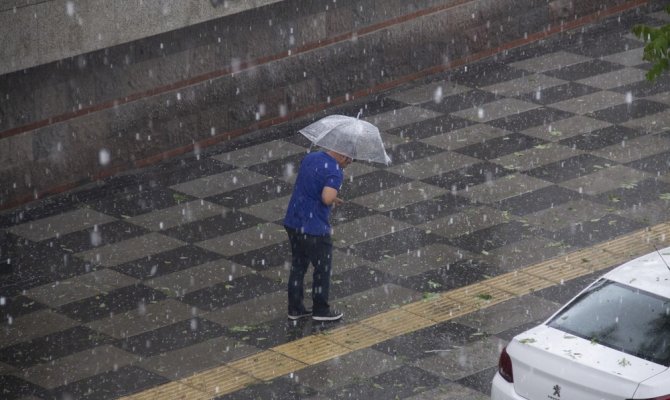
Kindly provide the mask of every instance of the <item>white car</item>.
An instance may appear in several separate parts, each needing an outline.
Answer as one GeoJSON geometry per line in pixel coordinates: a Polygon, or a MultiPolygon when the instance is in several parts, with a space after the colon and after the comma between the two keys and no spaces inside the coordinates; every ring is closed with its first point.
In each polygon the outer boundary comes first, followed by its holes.
{"type": "Polygon", "coordinates": [[[670,265],[670,246],[630,261],[610,271],[590,285],[544,323],[516,336],[502,351],[499,362],[499,368],[492,382],[491,400],[623,400],[627,399],[670,400],[670,265]]]}

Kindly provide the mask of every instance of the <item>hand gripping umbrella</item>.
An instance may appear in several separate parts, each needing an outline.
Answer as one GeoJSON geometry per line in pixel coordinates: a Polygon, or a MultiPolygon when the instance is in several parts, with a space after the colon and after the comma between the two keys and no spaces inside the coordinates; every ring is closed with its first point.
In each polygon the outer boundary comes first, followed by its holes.
{"type": "Polygon", "coordinates": [[[298,131],[310,140],[313,144],[349,157],[355,160],[360,160],[381,163],[388,165],[392,161],[386,153],[378,128],[371,123],[352,117],[340,115],[330,115],[315,122],[298,131]]]}

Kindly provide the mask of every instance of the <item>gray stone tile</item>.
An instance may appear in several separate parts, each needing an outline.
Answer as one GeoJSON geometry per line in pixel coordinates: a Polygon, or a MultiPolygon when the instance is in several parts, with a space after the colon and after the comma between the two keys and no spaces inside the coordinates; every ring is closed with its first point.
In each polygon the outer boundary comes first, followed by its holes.
{"type": "MultiPolygon", "coordinates": [[[[335,247],[332,254],[333,260],[333,264],[332,268],[333,274],[339,274],[358,267],[366,265],[370,265],[370,262],[360,258],[352,254],[346,249],[339,249],[335,247]]],[[[290,271],[290,257],[287,253],[287,259],[283,266],[260,271],[259,274],[269,279],[284,283],[288,282],[290,271]]],[[[309,270],[305,276],[305,283],[306,287],[310,287],[312,280],[312,270],[309,270]]]]}
{"type": "Polygon", "coordinates": [[[334,229],[333,238],[333,245],[336,247],[345,247],[391,233],[401,231],[412,226],[409,224],[403,223],[381,215],[372,215],[374,216],[364,217],[351,222],[339,225],[334,229]]]}
{"type": "MultiPolygon", "coordinates": [[[[348,179],[356,178],[358,176],[364,175],[373,172],[377,170],[375,167],[359,162],[354,161],[353,163],[348,166],[344,171],[345,180],[345,184],[348,179]]],[[[392,135],[385,135],[388,136],[394,136],[392,135]]]]}
{"type": "Polygon", "coordinates": [[[343,298],[335,299],[331,299],[330,304],[344,313],[343,321],[346,323],[351,323],[408,303],[420,300],[423,295],[418,292],[392,284],[384,284],[343,298]]]}
{"type": "Polygon", "coordinates": [[[256,204],[250,207],[239,209],[243,212],[270,222],[277,221],[284,218],[291,195],[282,197],[261,203],[256,204]]]}
{"type": "Polygon", "coordinates": [[[592,58],[560,50],[556,52],[537,57],[531,57],[527,59],[509,64],[511,66],[520,69],[536,72],[543,72],[557,69],[592,60],[592,58]]]}
{"type": "Polygon", "coordinates": [[[457,169],[480,162],[478,159],[458,153],[446,151],[410,162],[390,167],[388,171],[410,178],[419,180],[457,169]]]}
{"type": "Polygon", "coordinates": [[[535,322],[540,322],[548,318],[559,309],[561,305],[533,295],[527,295],[509,300],[455,319],[454,322],[468,326],[493,335],[524,324],[535,322]]]}
{"type": "Polygon", "coordinates": [[[196,245],[203,248],[226,256],[230,256],[258,249],[282,242],[287,240],[285,229],[280,225],[270,223],[266,223],[230,234],[214,238],[196,243],[196,245]]]}
{"type": "Polygon", "coordinates": [[[182,296],[188,293],[223,282],[227,282],[253,272],[248,268],[225,259],[219,259],[165,275],[145,281],[146,285],[163,292],[173,297],[182,296]]]}
{"type": "Polygon", "coordinates": [[[551,185],[551,183],[543,180],[520,174],[511,174],[492,181],[489,181],[482,184],[466,188],[458,192],[458,195],[469,199],[471,202],[485,204],[499,201],[551,185]]]}
{"type": "Polygon", "coordinates": [[[540,107],[539,105],[511,98],[503,98],[503,99],[482,105],[481,107],[475,107],[453,113],[452,114],[456,116],[478,122],[483,123],[516,114],[535,109],[540,107]]]}
{"type": "Polygon", "coordinates": [[[374,268],[385,273],[401,277],[408,277],[417,275],[463,259],[468,259],[474,256],[467,251],[454,247],[443,244],[432,244],[422,248],[406,253],[400,254],[389,258],[385,258],[379,262],[375,263],[374,268]]]}
{"type": "Polygon", "coordinates": [[[399,208],[422,201],[434,198],[446,192],[446,190],[437,186],[430,185],[422,182],[411,182],[355,198],[351,201],[377,211],[384,212],[399,208]]]}
{"type": "Polygon", "coordinates": [[[281,140],[272,141],[217,155],[212,158],[227,164],[231,164],[238,167],[246,167],[257,164],[284,158],[295,154],[306,153],[308,150],[301,146],[281,140]]]}
{"type": "Polygon", "coordinates": [[[109,317],[97,320],[86,324],[87,327],[118,339],[126,338],[147,332],[185,320],[193,317],[196,310],[191,306],[172,299],[168,299],[155,303],[149,303],[127,312],[112,315],[109,317]]]}
{"type": "Polygon", "coordinates": [[[125,220],[126,221],[152,231],[159,231],[163,230],[209,217],[226,213],[226,208],[219,205],[202,200],[195,200],[193,201],[139,215],[125,220]]]}
{"type": "Polygon", "coordinates": [[[508,135],[511,132],[485,124],[476,124],[467,127],[437,135],[421,140],[421,142],[448,150],[452,150],[479,143],[482,143],[488,140],[508,135]]]}
{"type": "Polygon", "coordinates": [[[578,192],[590,195],[595,195],[625,186],[633,184],[649,177],[649,174],[638,170],[619,165],[608,167],[587,175],[560,183],[559,185],[578,192]]]}
{"type": "Polygon", "coordinates": [[[645,135],[625,141],[623,143],[612,145],[596,151],[591,152],[595,155],[620,163],[627,163],[670,150],[670,137],[666,136],[652,135],[645,135]]]}
{"type": "Polygon", "coordinates": [[[402,366],[401,362],[388,355],[372,349],[366,348],[314,365],[305,368],[295,373],[298,380],[301,384],[323,392],[335,389],[376,376],[402,366]]]}
{"type": "Polygon", "coordinates": [[[667,131],[670,126],[670,110],[666,110],[655,114],[649,115],[645,117],[631,120],[623,123],[620,125],[630,128],[642,131],[648,133],[658,133],[667,131]]]}
{"type": "Polygon", "coordinates": [[[644,47],[640,47],[634,49],[602,57],[601,59],[608,62],[617,63],[626,66],[631,67],[639,65],[646,62],[642,59],[644,47]]]}
{"type": "Polygon", "coordinates": [[[624,68],[622,69],[603,74],[597,75],[587,78],[576,81],[578,83],[602,89],[612,89],[645,80],[646,71],[635,68],[624,68]]]}
{"type": "Polygon", "coordinates": [[[136,365],[169,379],[176,380],[186,378],[195,373],[220,366],[225,363],[249,356],[261,350],[227,337],[222,336],[176,350],[149,357],[141,360],[136,365]]]}
{"type": "Polygon", "coordinates": [[[409,89],[390,96],[388,98],[412,105],[416,105],[432,101],[439,103],[443,97],[457,95],[471,90],[471,88],[448,81],[441,81],[437,82],[434,82],[409,89]]]}
{"type": "Polygon", "coordinates": [[[670,221],[670,199],[659,199],[645,204],[635,205],[629,209],[617,211],[616,214],[639,222],[648,225],[653,225],[670,221]]]}
{"type": "Polygon", "coordinates": [[[537,167],[573,157],[583,153],[582,151],[554,143],[549,143],[537,146],[526,150],[520,151],[491,160],[491,161],[508,169],[520,171],[527,171],[537,167]]]}
{"type": "Polygon", "coordinates": [[[115,370],[138,361],[139,357],[111,345],[104,345],[92,349],[72,354],[52,361],[48,363],[40,364],[27,369],[24,375],[25,379],[36,384],[48,389],[52,389],[73,382],[91,377],[96,375],[115,370]]]}
{"type": "Polygon", "coordinates": [[[19,371],[18,369],[10,365],[0,362],[0,376],[3,375],[15,375],[20,372],[19,371]]]}
{"type": "MultiPolygon", "coordinates": [[[[287,308],[287,293],[285,290],[260,295],[252,299],[236,303],[219,310],[212,311],[202,315],[203,318],[210,320],[224,326],[233,326],[254,325],[276,319],[282,317],[286,318],[287,308]]],[[[307,295],[305,305],[309,308],[311,304],[307,295]]]]}
{"type": "Polygon", "coordinates": [[[75,210],[14,226],[7,229],[11,233],[35,241],[41,241],[92,227],[115,221],[115,218],[91,209],[83,208],[75,210]]]}
{"type": "Polygon", "coordinates": [[[77,253],[74,256],[90,262],[108,267],[118,265],[144,257],[156,254],[179,247],[186,245],[186,243],[173,238],[156,233],[149,233],[149,234],[141,236],[83,252],[77,253]]]}
{"type": "Polygon", "coordinates": [[[414,366],[423,369],[441,377],[454,381],[493,366],[497,365],[500,352],[507,343],[503,340],[491,335],[491,337],[485,337],[460,348],[446,352],[442,352],[437,355],[419,360],[414,363],[414,366]]]}
{"type": "Polygon", "coordinates": [[[540,236],[537,236],[519,241],[494,249],[479,256],[485,261],[506,271],[512,271],[564,254],[571,251],[570,247],[561,243],[540,236]]]}
{"type": "Polygon", "coordinates": [[[556,121],[544,126],[538,126],[524,130],[523,133],[532,136],[549,141],[554,142],[593,131],[611,126],[611,123],[580,115],[556,121]]]}
{"type": "Polygon", "coordinates": [[[378,127],[380,131],[384,131],[417,122],[438,117],[443,114],[419,107],[410,106],[403,108],[394,110],[374,115],[363,119],[378,127]]]}
{"type": "Polygon", "coordinates": [[[670,104],[670,92],[663,92],[650,96],[644,97],[644,100],[645,99],[666,104],[670,104]]]}
{"type": "Polygon", "coordinates": [[[456,399],[461,400],[489,400],[490,397],[480,392],[458,384],[459,383],[448,383],[448,384],[439,386],[439,387],[407,398],[404,400],[452,400],[456,399]]]}
{"type": "Polygon", "coordinates": [[[567,83],[566,81],[541,74],[530,74],[519,78],[480,88],[500,96],[518,96],[523,94],[541,90],[567,83]]]}
{"type": "Polygon", "coordinates": [[[204,177],[172,186],[170,188],[176,191],[200,198],[204,198],[259,183],[270,179],[269,177],[244,169],[237,169],[217,174],[204,177]]]}
{"type": "Polygon", "coordinates": [[[103,269],[68,279],[36,287],[26,291],[25,295],[51,307],[59,307],[65,304],[92,296],[136,283],[139,280],[109,269],[103,269]]]}
{"type": "Polygon", "coordinates": [[[422,224],[418,227],[432,233],[449,238],[452,238],[483,229],[509,221],[510,216],[502,211],[487,207],[469,207],[458,213],[422,224]]]}
{"type": "Polygon", "coordinates": [[[626,95],[609,91],[600,91],[591,94],[551,104],[551,107],[565,111],[583,115],[599,110],[626,103],[626,95]]]}
{"type": "Polygon", "coordinates": [[[609,213],[609,209],[603,205],[585,200],[578,200],[561,204],[557,206],[523,216],[524,221],[548,231],[557,232],[574,224],[594,218],[601,218],[609,213]]]}
{"type": "Polygon", "coordinates": [[[63,315],[47,309],[43,309],[14,319],[9,323],[6,322],[0,325],[0,346],[5,347],[46,335],[68,329],[78,325],[79,323],[63,315]]]}

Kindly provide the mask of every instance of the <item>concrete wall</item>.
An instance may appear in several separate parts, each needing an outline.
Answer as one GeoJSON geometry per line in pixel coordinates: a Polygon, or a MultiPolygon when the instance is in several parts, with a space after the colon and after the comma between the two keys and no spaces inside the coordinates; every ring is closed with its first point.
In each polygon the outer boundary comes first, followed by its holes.
{"type": "Polygon", "coordinates": [[[643,0],[417,0],[378,0],[374,1],[334,0],[285,0],[162,34],[24,70],[0,76],[0,208],[6,208],[136,166],[142,166],[169,156],[213,143],[342,102],[356,95],[397,85],[419,74],[432,73],[457,64],[472,55],[486,55],[526,42],[536,34],[543,36],[604,12],[614,12],[646,4],[643,0]]]}
{"type": "Polygon", "coordinates": [[[3,41],[0,51],[0,74],[7,73],[94,51],[184,27],[278,2],[282,0],[200,0],[0,0],[0,37],[3,41]]]}

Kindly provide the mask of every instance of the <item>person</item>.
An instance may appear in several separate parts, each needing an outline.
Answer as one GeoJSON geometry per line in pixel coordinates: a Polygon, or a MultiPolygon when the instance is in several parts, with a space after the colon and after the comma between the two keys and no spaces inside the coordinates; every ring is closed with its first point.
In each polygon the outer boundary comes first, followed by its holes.
{"type": "Polygon", "coordinates": [[[310,316],[317,321],[333,321],[341,319],[344,314],[331,308],[328,302],[332,262],[332,252],[331,227],[329,221],[331,207],[342,205],[343,201],[337,196],[343,181],[343,169],[353,161],[350,157],[331,150],[308,153],[302,160],[284,220],[284,226],[289,238],[292,256],[292,261],[288,283],[288,319],[295,320],[310,316]],[[312,300],[312,311],[306,309],[303,302],[304,294],[304,277],[311,262],[313,267],[312,300]]]}

